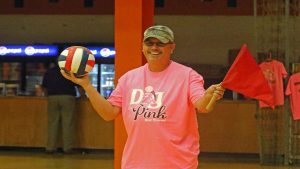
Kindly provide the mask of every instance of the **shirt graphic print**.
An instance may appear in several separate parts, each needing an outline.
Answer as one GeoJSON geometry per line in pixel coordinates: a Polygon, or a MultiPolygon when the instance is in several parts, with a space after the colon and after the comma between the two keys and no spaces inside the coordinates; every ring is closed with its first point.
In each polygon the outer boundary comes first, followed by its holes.
{"type": "Polygon", "coordinates": [[[144,90],[140,89],[133,89],[132,93],[131,94],[129,110],[134,114],[134,120],[136,120],[139,118],[144,118],[146,122],[147,121],[163,121],[167,118],[166,111],[166,106],[162,105],[163,95],[164,97],[164,92],[156,92],[154,91],[152,86],[147,86],[144,90]]]}

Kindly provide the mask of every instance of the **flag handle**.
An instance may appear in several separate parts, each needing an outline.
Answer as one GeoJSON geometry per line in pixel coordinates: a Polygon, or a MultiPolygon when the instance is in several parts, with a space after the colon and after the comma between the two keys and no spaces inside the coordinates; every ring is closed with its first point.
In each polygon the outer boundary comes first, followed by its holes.
{"type": "Polygon", "coordinates": [[[210,110],[212,105],[217,101],[217,96],[215,95],[213,95],[209,103],[207,104],[206,109],[206,110],[210,110]]]}

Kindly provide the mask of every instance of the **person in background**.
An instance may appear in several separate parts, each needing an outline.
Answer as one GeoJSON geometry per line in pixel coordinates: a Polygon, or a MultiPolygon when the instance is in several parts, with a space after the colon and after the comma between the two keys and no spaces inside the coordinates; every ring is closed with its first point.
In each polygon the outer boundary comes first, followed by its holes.
{"type": "Polygon", "coordinates": [[[207,106],[213,96],[218,100],[222,98],[225,90],[219,83],[211,86],[205,91],[203,77],[191,68],[190,68],[171,60],[171,55],[176,47],[172,30],[166,26],[160,25],[156,25],[145,30],[142,45],[142,51],[147,60],[147,64],[128,72],[119,79],[116,88],[107,100],[97,92],[90,82],[88,76],[81,78],[77,78],[72,74],[68,75],[63,71],[61,71],[64,77],[80,85],[87,93],[94,109],[104,120],[113,120],[120,114],[122,114],[125,126],[128,136],[123,153],[122,162],[122,169],[192,169],[196,169],[198,165],[199,143],[199,136],[196,109],[200,112],[209,112],[214,108],[216,101],[211,106],[207,106]]]}
{"type": "Polygon", "coordinates": [[[52,154],[57,151],[58,134],[61,126],[62,131],[63,145],[63,152],[67,154],[74,153],[73,148],[74,137],[75,131],[75,104],[76,88],[76,84],[66,79],[60,74],[60,69],[56,63],[55,65],[48,69],[44,76],[42,83],[42,87],[46,96],[47,96],[48,100],[48,136],[46,149],[46,153],[52,154]]]}

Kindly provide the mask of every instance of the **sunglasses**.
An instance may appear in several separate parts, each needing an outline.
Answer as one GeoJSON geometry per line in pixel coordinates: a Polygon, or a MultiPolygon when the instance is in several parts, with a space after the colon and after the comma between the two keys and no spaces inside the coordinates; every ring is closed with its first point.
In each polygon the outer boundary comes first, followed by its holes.
{"type": "Polygon", "coordinates": [[[159,47],[164,47],[169,44],[171,43],[154,42],[150,41],[145,41],[144,44],[149,47],[151,47],[155,45],[159,47]]]}

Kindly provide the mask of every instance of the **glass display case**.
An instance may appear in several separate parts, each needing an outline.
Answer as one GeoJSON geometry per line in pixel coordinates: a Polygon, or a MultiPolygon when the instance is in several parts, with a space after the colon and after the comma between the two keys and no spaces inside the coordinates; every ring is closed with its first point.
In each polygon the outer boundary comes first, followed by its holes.
{"type": "Polygon", "coordinates": [[[4,96],[6,93],[6,84],[4,83],[0,83],[0,96],[4,96]]]}
{"type": "Polygon", "coordinates": [[[15,62],[3,62],[5,63],[0,63],[0,73],[1,71],[0,77],[1,81],[14,82],[19,83],[17,82],[21,80],[20,79],[21,73],[20,75],[21,69],[21,63],[15,62]]]}
{"type": "Polygon", "coordinates": [[[95,64],[94,68],[92,70],[89,74],[90,82],[92,83],[93,87],[97,89],[101,94],[103,96],[106,98],[108,98],[114,88],[114,81],[115,75],[114,64],[105,64],[97,63],[99,64],[95,64]]]}
{"type": "MultiPolygon", "coordinates": [[[[63,44],[58,44],[56,45],[6,45],[0,46],[0,95],[14,95],[37,96],[43,96],[41,86],[44,74],[49,67],[56,62],[57,57],[64,48],[76,45],[74,44],[69,45],[63,44]]],[[[86,46],[94,54],[96,63],[93,69],[89,74],[90,80],[93,86],[106,98],[108,97],[114,88],[114,62],[115,52],[113,44],[105,45],[95,45],[89,46],[85,44],[81,44],[81,46],[86,46]]]]}
{"type": "Polygon", "coordinates": [[[4,86],[1,93],[6,96],[11,95],[11,96],[20,95],[27,95],[31,96],[36,95],[37,89],[41,89],[39,87],[42,81],[43,76],[50,63],[54,62],[58,55],[58,45],[0,45],[0,82],[4,86]]]}
{"type": "Polygon", "coordinates": [[[92,70],[89,74],[90,81],[92,84],[92,86],[98,90],[99,90],[98,87],[99,82],[98,81],[99,77],[98,79],[99,71],[99,67],[98,69],[99,65],[97,64],[95,64],[94,68],[92,70]]]}
{"type": "Polygon", "coordinates": [[[1,95],[11,96],[20,95],[36,95],[36,91],[40,86],[42,82],[43,76],[47,69],[47,67],[45,63],[41,62],[31,62],[27,63],[23,62],[2,62],[4,63],[0,63],[0,82],[2,87],[1,88],[1,95]]]}
{"type": "Polygon", "coordinates": [[[20,86],[22,85],[21,75],[21,71],[22,67],[21,63],[15,62],[3,62],[5,63],[0,63],[0,75],[1,91],[1,95],[8,95],[6,96],[18,95],[19,93],[20,86]]]}
{"type": "Polygon", "coordinates": [[[106,98],[108,98],[113,90],[115,86],[114,85],[115,71],[114,64],[101,64],[100,67],[101,68],[100,75],[100,93],[106,98]]]}
{"type": "Polygon", "coordinates": [[[26,72],[25,79],[26,84],[25,89],[25,95],[41,95],[38,90],[39,90],[42,83],[43,77],[46,71],[48,66],[45,65],[47,64],[40,62],[36,62],[38,63],[26,63],[26,72]]]}

